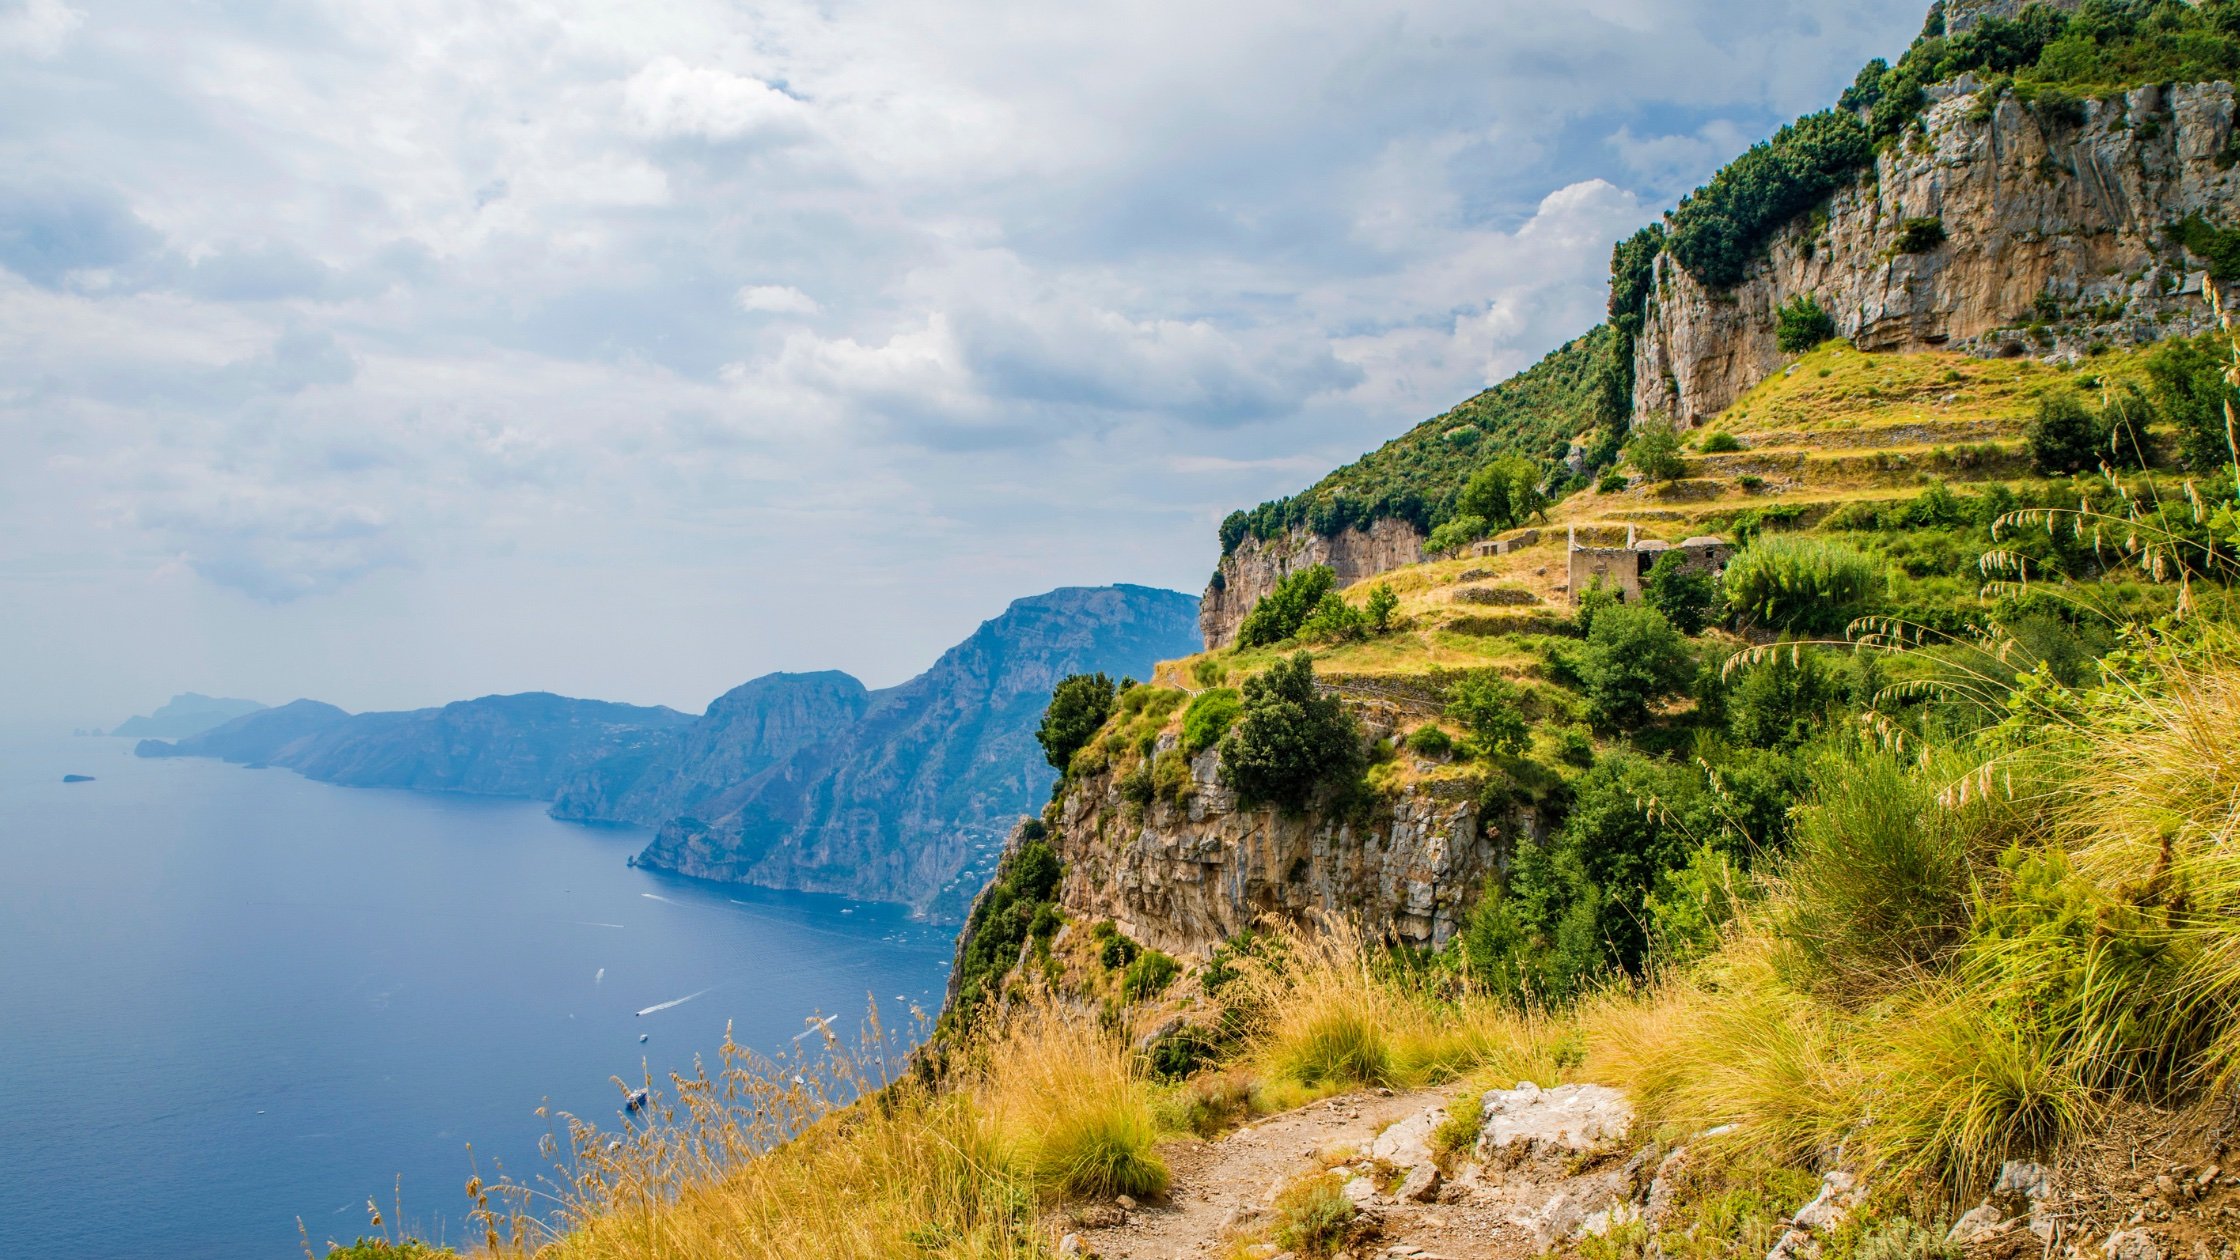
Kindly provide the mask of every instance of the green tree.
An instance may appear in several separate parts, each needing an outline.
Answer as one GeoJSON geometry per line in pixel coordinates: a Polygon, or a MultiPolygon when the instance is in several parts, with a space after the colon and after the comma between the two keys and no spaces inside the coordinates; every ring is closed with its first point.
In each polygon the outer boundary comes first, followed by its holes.
{"type": "Polygon", "coordinates": [[[1655,702],[1682,689],[1692,676],[1693,664],[1684,638],[1663,613],[1650,606],[1619,604],[1596,613],[1577,667],[1595,721],[1606,728],[1629,729],[1645,723],[1655,702]]]}
{"type": "Polygon", "coordinates": [[[1388,583],[1380,583],[1370,591],[1367,601],[1366,610],[1371,629],[1375,634],[1385,634],[1394,628],[1394,617],[1400,601],[1388,583]]]}
{"type": "Polygon", "coordinates": [[[2026,434],[2033,464],[2041,474],[2064,475],[2096,467],[2101,459],[2106,437],[2099,420],[2075,394],[2061,390],[2041,397],[2035,415],[2027,427],[2026,434]]]}
{"type": "Polygon", "coordinates": [[[1298,632],[1305,638],[1321,642],[1341,642],[1359,640],[1367,635],[1369,622],[1367,616],[1334,591],[1324,595],[1298,632]]]}
{"type": "Polygon", "coordinates": [[[1236,690],[1224,687],[1215,687],[1202,692],[1191,701],[1183,716],[1181,735],[1181,747],[1187,756],[1194,756],[1217,743],[1233,724],[1241,711],[1241,697],[1236,690]]]}
{"type": "Polygon", "coordinates": [[[1659,610],[1685,635],[1700,634],[1710,620],[1718,601],[1717,584],[1708,572],[1689,565],[1685,552],[1674,548],[1660,555],[1642,585],[1643,597],[1648,605],[1659,610]]]}
{"type": "Polygon", "coordinates": [[[1676,429],[1668,420],[1646,420],[1637,424],[1633,435],[1625,447],[1626,458],[1645,476],[1655,481],[1671,481],[1685,473],[1685,462],[1681,454],[1681,444],[1676,429]]]}
{"type": "Polygon", "coordinates": [[[2099,429],[2106,435],[2106,455],[2112,467],[2120,469],[2140,469],[2154,464],[2157,450],[2151,427],[2155,419],[2155,408],[2147,394],[2136,383],[2126,382],[2122,388],[2113,392],[2101,408],[2099,429]]]}
{"type": "Polygon", "coordinates": [[[1776,321],[1776,347],[1784,353],[1802,353],[1813,349],[1836,335],[1834,320],[1817,302],[1813,295],[1805,294],[1793,298],[1778,309],[1776,321]]]}
{"type": "Polygon", "coordinates": [[[1539,488],[1540,474],[1533,464],[1522,456],[1511,454],[1492,461],[1472,476],[1456,500],[1459,515],[1482,517],[1490,530],[1499,531],[1519,524],[1545,511],[1546,501],[1539,488]]]}
{"type": "Polygon", "coordinates": [[[1049,763],[1063,774],[1067,771],[1075,753],[1091,739],[1110,716],[1116,695],[1115,684],[1101,673],[1070,675],[1057,684],[1036,735],[1049,763]]]}
{"type": "Polygon", "coordinates": [[[2146,361],[2155,404],[2177,431],[2179,453],[2187,468],[2200,475],[2231,468],[2234,458],[2227,428],[2226,404],[2233,399],[2232,387],[2224,380],[2222,359],[2196,340],[2176,339],[2162,343],[2146,361]]]}
{"type": "Polygon", "coordinates": [[[1316,565],[1281,578],[1274,589],[1257,601],[1240,624],[1237,643],[1245,647],[1267,646],[1294,637],[1336,583],[1334,572],[1328,565],[1316,565]]]}
{"type": "Polygon", "coordinates": [[[1458,721],[1469,732],[1476,750],[1482,755],[1522,753],[1529,744],[1529,729],[1521,708],[1521,696],[1517,688],[1494,670],[1474,670],[1448,686],[1445,693],[1445,715],[1458,721]]]}
{"type": "Polygon", "coordinates": [[[1783,749],[1800,746],[1825,729],[1843,688],[1815,650],[1799,645],[1777,652],[1750,667],[1728,694],[1729,727],[1738,741],[1757,747],[1783,749]]]}
{"type": "Polygon", "coordinates": [[[1302,651],[1271,666],[1265,673],[1245,680],[1240,718],[1220,742],[1220,778],[1246,805],[1273,804],[1293,812],[1303,812],[1320,785],[1352,784],[1367,766],[1358,725],[1337,697],[1316,692],[1311,657],[1302,651]]]}

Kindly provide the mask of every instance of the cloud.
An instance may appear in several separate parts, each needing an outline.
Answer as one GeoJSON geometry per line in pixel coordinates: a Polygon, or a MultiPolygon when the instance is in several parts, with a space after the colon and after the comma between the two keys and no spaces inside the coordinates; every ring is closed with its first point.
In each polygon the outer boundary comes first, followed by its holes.
{"type": "Polygon", "coordinates": [[[38,285],[52,288],[61,285],[73,272],[116,267],[142,259],[160,244],[160,238],[115,191],[91,185],[0,188],[0,264],[38,285]]]}
{"type": "Polygon", "coordinates": [[[779,285],[748,285],[739,289],[736,296],[737,306],[743,311],[758,313],[787,314],[813,314],[821,309],[817,302],[797,288],[779,285]]]}
{"type": "Polygon", "coordinates": [[[334,268],[285,242],[262,242],[252,245],[228,242],[185,266],[180,285],[194,296],[213,301],[269,301],[290,298],[316,298],[332,292],[338,279],[334,268]]]}
{"type": "Polygon", "coordinates": [[[24,0],[21,4],[7,11],[0,11],[0,51],[13,51],[38,59],[48,59],[59,55],[71,36],[84,22],[84,14],[56,0],[24,0]]]}
{"type": "Polygon", "coordinates": [[[693,137],[717,141],[794,139],[805,133],[808,113],[802,102],[761,80],[709,67],[689,65],[674,56],[659,58],[633,74],[624,87],[625,108],[632,124],[644,134],[659,137],[693,137]]]}

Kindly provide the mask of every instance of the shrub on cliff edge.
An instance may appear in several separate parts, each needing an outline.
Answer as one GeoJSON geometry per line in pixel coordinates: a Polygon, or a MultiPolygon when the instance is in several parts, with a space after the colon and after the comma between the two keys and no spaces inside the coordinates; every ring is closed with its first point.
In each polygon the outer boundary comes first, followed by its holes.
{"type": "Polygon", "coordinates": [[[1246,805],[1273,804],[1293,812],[1303,811],[1320,785],[1351,784],[1367,765],[1358,726],[1337,697],[1317,694],[1310,655],[1302,652],[1275,663],[1266,673],[1244,681],[1239,721],[1221,740],[1221,779],[1246,805]]]}

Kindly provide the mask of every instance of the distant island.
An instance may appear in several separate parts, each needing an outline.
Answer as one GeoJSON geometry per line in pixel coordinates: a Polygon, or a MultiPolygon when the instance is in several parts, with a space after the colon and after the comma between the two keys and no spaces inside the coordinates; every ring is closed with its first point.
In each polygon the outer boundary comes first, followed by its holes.
{"type": "Polygon", "coordinates": [[[133,716],[108,733],[117,737],[172,739],[187,738],[215,728],[227,722],[266,709],[264,704],[247,699],[209,697],[195,692],[178,694],[151,714],[133,716]]]}
{"type": "Polygon", "coordinates": [[[62,783],[78,783],[94,781],[94,776],[74,773],[62,775],[62,783]]]}

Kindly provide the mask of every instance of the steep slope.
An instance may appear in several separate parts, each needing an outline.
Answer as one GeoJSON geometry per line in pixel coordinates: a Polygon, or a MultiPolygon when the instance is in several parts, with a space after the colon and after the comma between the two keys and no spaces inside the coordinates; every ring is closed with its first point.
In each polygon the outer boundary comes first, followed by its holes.
{"type": "Polygon", "coordinates": [[[239,717],[264,710],[267,706],[253,700],[210,697],[191,692],[177,695],[149,715],[134,715],[108,733],[115,737],[177,739],[199,734],[239,717]]]}
{"type": "Polygon", "coordinates": [[[619,750],[565,780],[554,799],[551,815],[561,819],[624,822],[653,827],[678,816],[724,813],[711,803],[802,749],[827,742],[861,718],[872,696],[860,681],[840,671],[777,673],[757,678],[721,696],[689,727],[629,750],[619,750]]]}
{"type": "Polygon", "coordinates": [[[1037,807],[1054,781],[1032,736],[1055,683],[1072,672],[1147,673],[1155,662],[1196,650],[1195,602],[1177,592],[1120,586],[1064,589],[1015,602],[912,681],[873,695],[860,720],[827,741],[797,750],[731,790],[711,796],[711,814],[666,821],[640,863],[702,877],[906,902],[935,914],[956,913],[985,879],[1004,835],[1019,814],[1037,807]]]}

